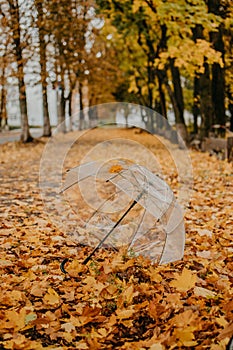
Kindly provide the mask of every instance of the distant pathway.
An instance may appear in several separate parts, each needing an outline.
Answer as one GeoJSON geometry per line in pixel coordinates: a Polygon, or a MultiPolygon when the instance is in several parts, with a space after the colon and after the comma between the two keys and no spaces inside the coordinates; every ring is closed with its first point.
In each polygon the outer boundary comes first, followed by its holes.
{"type": "MultiPolygon", "coordinates": [[[[17,130],[8,131],[4,131],[0,132],[0,144],[3,144],[8,142],[19,141],[20,139],[20,129],[15,129],[17,130]]],[[[42,135],[42,128],[32,128],[31,130],[30,128],[31,135],[34,137],[41,137],[42,135]]]]}

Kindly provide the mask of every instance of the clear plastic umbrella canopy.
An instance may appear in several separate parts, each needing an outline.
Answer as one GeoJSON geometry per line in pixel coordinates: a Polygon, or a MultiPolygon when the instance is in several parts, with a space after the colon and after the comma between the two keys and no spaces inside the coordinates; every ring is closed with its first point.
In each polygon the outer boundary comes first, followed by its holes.
{"type": "Polygon", "coordinates": [[[76,238],[80,243],[95,247],[94,252],[101,246],[117,249],[123,246],[136,255],[143,255],[152,261],[162,264],[179,260],[183,257],[185,240],[185,231],[182,210],[171,189],[166,182],[143,166],[121,159],[105,162],[95,161],[83,164],[70,170],[67,174],[62,190],[77,216],[81,216],[76,233],[76,238]]]}

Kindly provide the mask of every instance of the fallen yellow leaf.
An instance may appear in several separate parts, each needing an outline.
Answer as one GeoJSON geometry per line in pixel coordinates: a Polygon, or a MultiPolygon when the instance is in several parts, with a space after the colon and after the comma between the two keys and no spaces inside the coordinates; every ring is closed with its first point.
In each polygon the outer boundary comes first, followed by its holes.
{"type": "Polygon", "coordinates": [[[53,306],[55,307],[60,305],[61,302],[60,297],[57,293],[53,288],[49,287],[48,290],[48,291],[45,295],[43,299],[44,303],[48,305],[53,306]]]}
{"type": "Polygon", "coordinates": [[[189,347],[197,345],[197,342],[193,340],[195,339],[193,332],[197,329],[195,326],[188,326],[184,329],[176,329],[174,333],[174,334],[176,337],[176,339],[180,341],[184,346],[189,347]]]}
{"type": "Polygon", "coordinates": [[[191,271],[186,268],[184,268],[181,274],[175,273],[175,278],[170,284],[171,286],[176,288],[177,290],[181,292],[185,292],[194,287],[197,279],[195,274],[191,271]]]}

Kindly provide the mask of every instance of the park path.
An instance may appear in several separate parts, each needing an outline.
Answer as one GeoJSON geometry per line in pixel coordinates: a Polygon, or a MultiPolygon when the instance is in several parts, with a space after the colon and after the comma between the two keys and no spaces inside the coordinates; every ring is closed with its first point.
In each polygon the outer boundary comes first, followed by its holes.
{"type": "MultiPolygon", "coordinates": [[[[16,129],[17,130],[8,131],[4,131],[0,132],[0,144],[3,144],[9,142],[19,141],[20,139],[20,130],[16,129]]],[[[32,136],[36,138],[41,137],[42,135],[42,129],[40,128],[31,128],[30,131],[32,136]]]]}

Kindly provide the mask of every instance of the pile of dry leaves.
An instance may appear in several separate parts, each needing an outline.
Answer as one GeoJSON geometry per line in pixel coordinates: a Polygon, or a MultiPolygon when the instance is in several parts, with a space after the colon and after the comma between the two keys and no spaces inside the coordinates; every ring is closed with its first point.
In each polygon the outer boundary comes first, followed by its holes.
{"type": "MultiPolygon", "coordinates": [[[[28,350],[51,349],[148,349],[153,350],[176,349],[201,349],[224,350],[233,332],[232,270],[233,184],[232,164],[222,161],[203,153],[191,152],[193,168],[194,184],[192,197],[185,214],[185,221],[187,233],[185,255],[182,261],[162,266],[153,265],[144,258],[127,255],[125,251],[100,250],[86,267],[82,262],[87,255],[91,248],[78,246],[59,229],[54,224],[45,212],[38,184],[39,163],[45,144],[45,140],[41,140],[30,145],[11,143],[0,146],[1,180],[0,266],[1,272],[0,295],[0,349],[21,349],[28,350]],[[66,256],[69,260],[66,265],[67,274],[63,274],[60,269],[60,263],[66,256]]],[[[176,193],[177,175],[155,140],[147,134],[138,134],[134,130],[116,131],[124,139],[127,133],[160,157],[166,179],[176,193]]],[[[110,133],[115,131],[96,130],[93,134],[89,134],[70,152],[67,167],[77,165],[84,153],[106,137],[105,132],[110,133]]]]}

